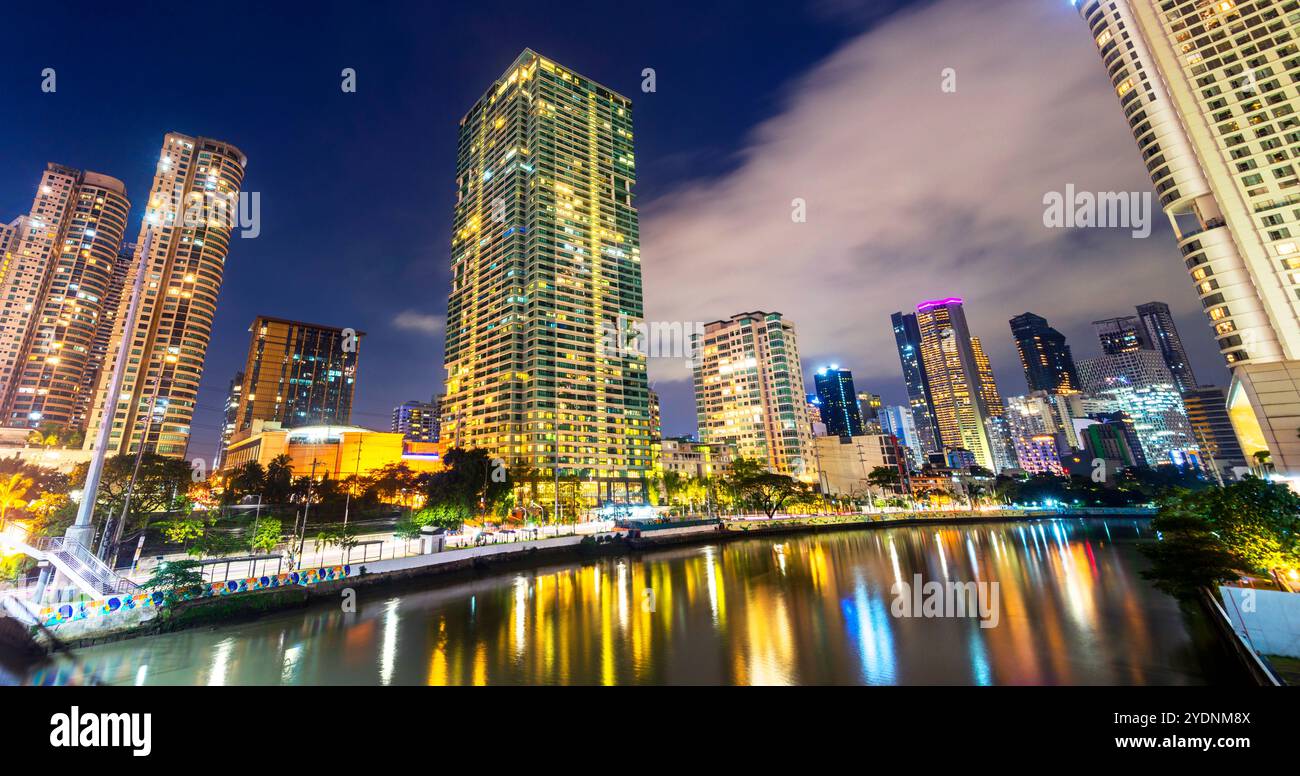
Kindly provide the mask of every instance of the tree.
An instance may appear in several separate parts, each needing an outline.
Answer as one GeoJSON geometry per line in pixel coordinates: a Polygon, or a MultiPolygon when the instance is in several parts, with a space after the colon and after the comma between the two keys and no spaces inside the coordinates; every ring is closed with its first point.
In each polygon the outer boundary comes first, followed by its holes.
{"type": "Polygon", "coordinates": [[[800,498],[807,489],[790,476],[766,472],[748,473],[738,479],[737,486],[740,494],[771,518],[779,511],[786,502],[800,498]]]}
{"type": "Polygon", "coordinates": [[[0,479],[0,526],[4,525],[9,509],[20,509],[28,505],[25,496],[34,483],[31,478],[19,473],[13,473],[8,478],[0,479]]]}
{"type": "Polygon", "coordinates": [[[262,494],[264,503],[271,504],[281,504],[288,503],[292,487],[293,473],[292,459],[286,454],[281,454],[270,461],[266,467],[262,494]]]}
{"type": "Polygon", "coordinates": [[[213,531],[204,531],[187,550],[187,554],[199,557],[218,557],[232,554],[243,551],[247,543],[239,537],[229,533],[213,531]]]}
{"type": "Polygon", "coordinates": [[[249,542],[249,549],[254,552],[261,553],[269,553],[282,541],[282,521],[277,518],[263,518],[257,522],[249,542]]]}
{"type": "Polygon", "coordinates": [[[342,552],[345,561],[350,551],[358,542],[358,530],[355,524],[344,525],[334,524],[322,528],[318,533],[314,542],[318,552],[321,547],[338,546],[342,552]]]}
{"type": "Polygon", "coordinates": [[[248,461],[235,469],[228,477],[224,501],[228,504],[235,503],[248,496],[263,495],[267,482],[267,471],[258,461],[248,461]]]}
{"type": "Polygon", "coordinates": [[[492,458],[484,449],[465,450],[454,448],[447,451],[443,458],[445,469],[430,476],[426,481],[427,508],[422,513],[429,513],[428,518],[446,527],[458,526],[476,514],[489,515],[506,502],[511,490],[508,473],[502,470],[500,476],[492,458]]]}
{"type": "MultiPolygon", "coordinates": [[[[129,487],[131,493],[126,526],[132,528],[146,528],[153,514],[174,511],[182,503],[192,482],[192,469],[186,461],[145,452],[140,458],[140,467],[136,471],[136,454],[115,455],[106,459],[103,467],[94,513],[100,520],[110,516],[115,521],[121,514],[129,487]],[[131,485],[133,474],[135,482],[131,485]]],[[[82,463],[74,469],[71,479],[79,487],[84,485],[88,464],[82,463]]]]}
{"type": "Polygon", "coordinates": [[[1170,507],[1200,519],[1234,558],[1239,569],[1260,572],[1300,564],[1300,497],[1284,485],[1248,476],[1244,481],[1230,484],[1222,489],[1213,488],[1194,493],[1182,493],[1170,500],[1170,507]]]}
{"type": "Polygon", "coordinates": [[[204,583],[201,571],[202,565],[198,560],[175,560],[161,562],[144,586],[147,590],[160,590],[169,603],[188,594],[194,594],[200,591],[204,583]]]}
{"type": "Polygon", "coordinates": [[[1181,600],[1191,600],[1202,587],[1214,588],[1221,583],[1235,579],[1240,575],[1234,570],[1236,560],[1210,528],[1206,521],[1182,499],[1173,499],[1163,507],[1151,525],[1160,533],[1160,541],[1141,546],[1141,550],[1152,562],[1151,568],[1142,572],[1143,577],[1153,581],[1157,588],[1181,600]]]}

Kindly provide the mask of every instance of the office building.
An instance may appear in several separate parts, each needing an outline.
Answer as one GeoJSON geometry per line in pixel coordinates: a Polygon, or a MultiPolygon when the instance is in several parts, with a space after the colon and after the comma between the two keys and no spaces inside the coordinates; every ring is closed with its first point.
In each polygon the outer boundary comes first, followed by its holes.
{"type": "Polygon", "coordinates": [[[213,466],[214,471],[222,468],[227,447],[234,436],[238,427],[240,400],[245,374],[241,371],[236,374],[229,384],[223,407],[223,415],[220,439],[217,452],[213,466]]]}
{"type": "Polygon", "coordinates": [[[1211,457],[1222,472],[1249,466],[1249,462],[1237,438],[1229,417],[1227,407],[1228,391],[1225,387],[1207,386],[1186,391],[1182,395],[1188,418],[1207,463],[1211,457]]]}
{"type": "Polygon", "coordinates": [[[1181,393],[1185,393],[1199,387],[1168,304],[1153,301],[1136,306],[1138,317],[1146,333],[1146,339],[1153,349],[1160,352],[1173,377],[1175,385],[1181,393]]]}
{"type": "Polygon", "coordinates": [[[970,452],[978,465],[996,472],[1005,459],[1004,444],[990,437],[989,419],[1002,416],[1003,408],[987,358],[977,337],[972,336],[966,322],[962,300],[954,297],[923,302],[917,307],[916,318],[921,339],[920,359],[926,375],[932,409],[940,434],[940,441],[945,449],[963,449],[970,452]]]}
{"type": "Polygon", "coordinates": [[[1011,319],[1009,323],[1030,392],[1068,393],[1080,390],[1080,382],[1073,357],[1063,334],[1049,326],[1046,318],[1027,312],[1011,319]]]}
{"type": "Polygon", "coordinates": [[[864,433],[862,418],[851,372],[836,365],[818,370],[813,376],[822,422],[826,425],[827,434],[833,436],[860,436],[864,433]]]}
{"type": "Polygon", "coordinates": [[[932,408],[930,393],[925,371],[921,358],[921,337],[915,313],[896,312],[890,317],[908,395],[908,400],[921,446],[920,452],[923,456],[941,450],[940,436],[932,408]]]}

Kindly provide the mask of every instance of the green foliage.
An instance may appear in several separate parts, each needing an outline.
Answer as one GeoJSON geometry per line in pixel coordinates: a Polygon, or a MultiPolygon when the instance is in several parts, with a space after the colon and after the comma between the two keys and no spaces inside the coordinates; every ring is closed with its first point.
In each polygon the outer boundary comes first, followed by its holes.
{"type": "Polygon", "coordinates": [[[394,529],[394,534],[397,538],[409,541],[420,538],[421,529],[423,524],[417,521],[415,517],[409,514],[405,514],[396,523],[394,529]]]}
{"type": "Polygon", "coordinates": [[[345,554],[357,545],[359,532],[355,524],[331,524],[321,528],[315,539],[316,548],[335,546],[339,547],[345,554]]]}
{"type": "MultiPolygon", "coordinates": [[[[183,509],[185,496],[193,481],[191,465],[184,460],[145,453],[140,457],[140,465],[132,491],[129,511],[126,523],[128,530],[134,530],[147,526],[153,514],[183,509]]],[[[136,461],[136,454],[123,454],[108,457],[105,461],[94,511],[96,515],[121,515],[126,492],[130,484],[136,461]]],[[[79,488],[84,485],[88,463],[78,464],[71,476],[73,486],[79,488]]]]}
{"type": "Polygon", "coordinates": [[[291,492],[293,480],[293,470],[291,458],[285,453],[271,460],[265,470],[263,490],[263,502],[269,504],[283,504],[288,502],[291,492]]]}
{"type": "Polygon", "coordinates": [[[1152,562],[1152,568],[1142,572],[1143,577],[1152,580],[1159,589],[1182,600],[1191,600],[1202,586],[1213,588],[1219,584],[1239,577],[1234,568],[1236,560],[1212,532],[1201,517],[1183,509],[1180,501],[1176,500],[1163,508],[1152,526],[1161,532],[1161,541],[1142,546],[1141,550],[1152,562]]]}
{"type": "Polygon", "coordinates": [[[789,476],[766,471],[756,460],[740,458],[733,463],[731,476],[728,483],[738,500],[762,511],[770,518],[787,503],[798,503],[811,496],[811,491],[805,486],[789,476]]]}
{"type": "Polygon", "coordinates": [[[187,593],[197,592],[204,584],[201,571],[202,565],[198,560],[174,560],[160,563],[144,586],[147,590],[161,590],[168,601],[173,601],[187,593]]]}
{"type": "Polygon", "coordinates": [[[256,553],[270,553],[282,541],[282,521],[277,518],[264,518],[257,522],[254,532],[249,541],[249,549],[256,553]]]}
{"type": "Polygon", "coordinates": [[[199,557],[219,557],[244,552],[247,543],[239,537],[228,533],[212,531],[206,531],[199,536],[187,550],[187,554],[199,557]]]}
{"type": "Polygon", "coordinates": [[[206,527],[204,520],[191,515],[183,517],[179,517],[163,522],[161,527],[164,538],[171,543],[184,544],[203,537],[206,527]]]}
{"type": "Polygon", "coordinates": [[[430,476],[426,482],[427,507],[416,516],[417,521],[423,520],[422,525],[432,524],[450,528],[457,527],[475,515],[486,515],[496,513],[506,502],[511,490],[508,473],[496,466],[486,450],[480,449],[465,450],[453,448],[447,451],[443,458],[445,469],[430,476]]]}
{"type": "Polygon", "coordinates": [[[1194,493],[1184,492],[1171,497],[1162,507],[1162,514],[1181,514],[1200,520],[1234,558],[1239,569],[1263,573],[1278,568],[1300,565],[1300,497],[1287,486],[1248,476],[1244,481],[1231,484],[1221,489],[1211,489],[1194,493]]]}

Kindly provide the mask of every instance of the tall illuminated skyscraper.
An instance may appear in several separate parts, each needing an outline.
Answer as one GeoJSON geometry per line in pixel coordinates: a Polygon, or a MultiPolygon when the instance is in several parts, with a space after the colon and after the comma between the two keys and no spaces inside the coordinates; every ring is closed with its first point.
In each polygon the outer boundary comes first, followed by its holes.
{"type": "Polygon", "coordinates": [[[1003,409],[988,360],[977,337],[972,336],[967,325],[961,298],[947,298],[923,302],[917,308],[916,316],[921,342],[921,360],[929,386],[933,410],[943,447],[947,449],[964,449],[971,452],[980,466],[996,471],[1008,462],[1007,442],[997,421],[1003,416],[1003,409]]]}
{"type": "Polygon", "coordinates": [[[863,421],[854,385],[851,371],[834,365],[814,373],[814,382],[822,421],[826,425],[828,434],[833,436],[846,437],[860,436],[864,434],[863,421]]]}
{"type": "Polygon", "coordinates": [[[94,447],[123,337],[128,337],[130,356],[124,366],[121,394],[113,415],[107,453],[132,453],[142,444],[150,452],[173,457],[185,456],[195,405],[238,204],[246,158],[233,144],[170,132],[165,137],[147,203],[136,252],[124,283],[119,312],[94,398],[94,407],[86,437],[86,448],[94,447]],[[142,266],[147,268],[135,321],[126,321],[136,277],[142,266]]]}
{"type": "Polygon", "coordinates": [[[1089,26],[1113,87],[1135,138],[1221,351],[1234,376],[1227,400],[1232,421],[1247,456],[1268,449],[1275,468],[1295,477],[1300,469],[1300,313],[1300,176],[1299,59],[1300,21],[1292,2],[1280,0],[1076,0],[1077,10],[1089,26]]]}
{"type": "Polygon", "coordinates": [[[623,343],[632,326],[643,318],[638,216],[631,193],[636,180],[631,100],[530,50],[524,50],[460,121],[445,361],[446,370],[443,438],[451,446],[484,448],[514,465],[527,466],[549,479],[554,473],[596,485],[604,499],[640,501],[652,466],[650,402],[645,355],[623,343]]]}
{"type": "Polygon", "coordinates": [[[106,300],[111,298],[116,256],[125,231],[129,208],[125,186],[116,178],[50,163],[42,177],[30,212],[20,228],[16,224],[7,241],[11,244],[0,285],[0,417],[5,425],[35,427],[49,422],[64,427],[84,427],[87,396],[86,377],[98,367],[94,349],[98,329],[111,312],[106,309],[106,300]]]}
{"type": "Polygon", "coordinates": [[[1166,303],[1154,301],[1137,306],[1138,317],[1146,331],[1148,341],[1153,348],[1160,352],[1173,377],[1179,391],[1186,392],[1195,390],[1198,386],[1188,355],[1183,345],[1170,309],[1166,303]]]}
{"type": "Polygon", "coordinates": [[[930,391],[924,367],[921,360],[921,338],[915,313],[896,312],[890,317],[908,396],[908,400],[917,434],[916,442],[920,459],[924,459],[926,455],[941,451],[940,435],[933,412],[930,391]]]}
{"type": "Polygon", "coordinates": [[[728,320],[706,323],[704,333],[695,335],[694,387],[700,442],[732,445],[738,457],[757,460],[773,472],[790,475],[808,482],[817,482],[817,471],[808,409],[794,325],[779,314],[758,311],[738,314],[728,320]]]}

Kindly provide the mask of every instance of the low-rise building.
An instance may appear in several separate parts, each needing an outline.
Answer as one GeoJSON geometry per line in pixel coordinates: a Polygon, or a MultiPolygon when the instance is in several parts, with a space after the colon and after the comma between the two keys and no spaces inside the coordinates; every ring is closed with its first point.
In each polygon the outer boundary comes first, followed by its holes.
{"type": "Polygon", "coordinates": [[[857,498],[879,493],[879,487],[870,484],[868,478],[872,471],[880,466],[897,470],[900,493],[907,480],[906,453],[893,434],[877,434],[851,437],[824,436],[814,439],[823,492],[828,495],[857,498]]]}
{"type": "Polygon", "coordinates": [[[709,478],[722,476],[730,472],[733,459],[732,449],[725,444],[705,443],[686,438],[668,438],[660,441],[659,472],[673,472],[689,478],[709,478]]]}
{"type": "Polygon", "coordinates": [[[363,476],[390,464],[404,463],[415,472],[435,472],[443,469],[441,444],[405,440],[401,433],[375,431],[353,426],[306,426],[285,430],[278,422],[255,420],[245,436],[231,443],[224,460],[224,470],[231,470],[255,460],[264,467],[280,455],[289,455],[295,476],[310,476],[340,479],[355,475],[363,476]]]}

